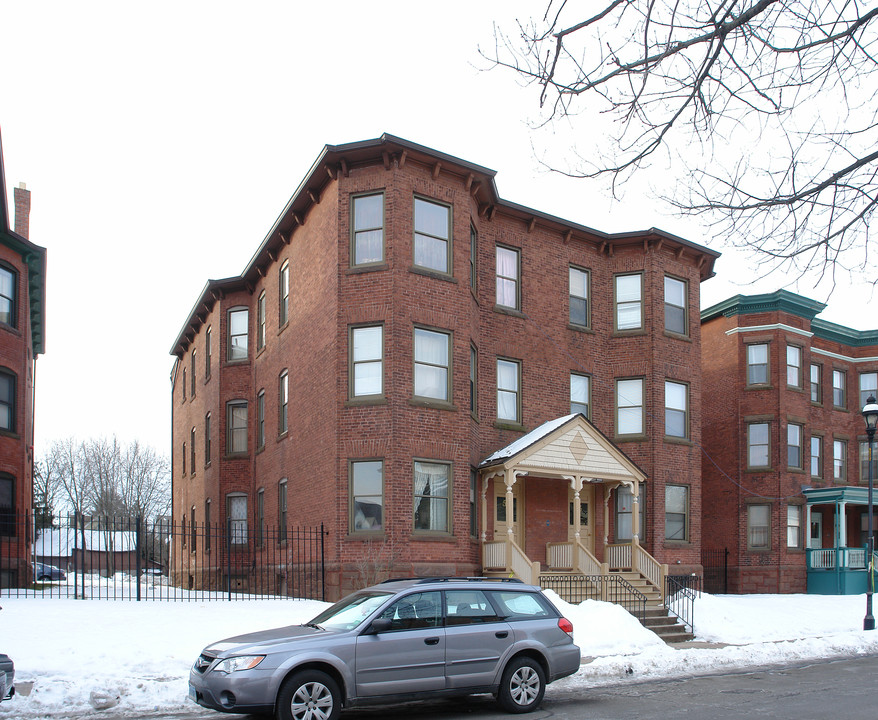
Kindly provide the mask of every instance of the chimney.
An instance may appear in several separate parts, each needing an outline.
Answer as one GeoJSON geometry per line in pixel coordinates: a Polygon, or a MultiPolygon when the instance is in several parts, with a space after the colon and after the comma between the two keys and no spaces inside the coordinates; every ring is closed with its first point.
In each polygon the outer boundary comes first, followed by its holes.
{"type": "Polygon", "coordinates": [[[31,193],[27,190],[25,182],[20,182],[18,187],[14,188],[14,204],[15,208],[14,231],[25,239],[29,239],[29,219],[31,203],[30,197],[31,193]]]}

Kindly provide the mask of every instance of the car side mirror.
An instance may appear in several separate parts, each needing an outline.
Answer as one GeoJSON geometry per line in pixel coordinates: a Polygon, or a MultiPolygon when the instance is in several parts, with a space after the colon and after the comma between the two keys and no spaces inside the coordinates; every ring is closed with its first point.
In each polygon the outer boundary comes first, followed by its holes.
{"type": "Polygon", "coordinates": [[[388,631],[392,625],[392,620],[385,618],[375,618],[370,625],[368,634],[376,634],[388,631]]]}

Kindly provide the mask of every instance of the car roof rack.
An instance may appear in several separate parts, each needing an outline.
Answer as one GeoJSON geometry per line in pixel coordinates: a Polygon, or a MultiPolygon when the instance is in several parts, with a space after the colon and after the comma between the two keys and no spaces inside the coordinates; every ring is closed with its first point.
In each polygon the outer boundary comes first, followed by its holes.
{"type": "Polygon", "coordinates": [[[440,582],[490,582],[513,583],[523,584],[522,580],[518,578],[473,576],[463,577],[443,576],[441,577],[420,577],[392,578],[384,581],[380,584],[408,581],[412,581],[415,584],[422,584],[440,582]]]}

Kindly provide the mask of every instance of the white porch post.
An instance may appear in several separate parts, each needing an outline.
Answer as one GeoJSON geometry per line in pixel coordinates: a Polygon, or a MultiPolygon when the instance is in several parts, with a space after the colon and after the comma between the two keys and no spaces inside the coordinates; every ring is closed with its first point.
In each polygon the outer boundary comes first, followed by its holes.
{"type": "Polygon", "coordinates": [[[637,543],[639,543],[639,525],[640,521],[639,516],[639,486],[640,482],[632,482],[633,505],[632,510],[632,539],[637,543]]]}
{"type": "Polygon", "coordinates": [[[803,537],[805,549],[810,549],[811,543],[811,505],[806,503],[805,508],[804,531],[804,537],[803,537]]]}
{"type": "MultiPolygon", "coordinates": [[[[583,484],[583,478],[580,476],[569,477],[574,495],[574,505],[573,509],[574,517],[574,535],[575,543],[579,544],[581,537],[581,527],[580,523],[581,513],[581,491],[583,484]]],[[[576,551],[574,546],[574,555],[576,551]]]]}
{"type": "Polygon", "coordinates": [[[846,513],[846,502],[843,501],[837,504],[838,511],[837,518],[837,534],[838,540],[837,547],[847,547],[846,513]]]}
{"type": "Polygon", "coordinates": [[[488,521],[488,506],[487,495],[489,487],[489,484],[494,475],[489,476],[485,475],[482,479],[481,498],[481,523],[482,525],[481,538],[483,545],[486,541],[487,537],[486,532],[488,521]]]}

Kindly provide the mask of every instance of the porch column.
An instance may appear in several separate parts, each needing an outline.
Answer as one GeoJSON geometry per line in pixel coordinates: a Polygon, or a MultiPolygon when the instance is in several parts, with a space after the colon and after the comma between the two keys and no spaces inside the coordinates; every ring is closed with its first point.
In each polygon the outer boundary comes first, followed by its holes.
{"type": "Polygon", "coordinates": [[[837,516],[836,520],[837,536],[838,541],[836,547],[847,547],[846,513],[846,502],[843,501],[837,504],[837,516]]]}
{"type": "Polygon", "coordinates": [[[482,528],[481,535],[481,540],[483,544],[486,542],[486,530],[488,522],[488,508],[487,497],[490,481],[493,479],[494,475],[486,476],[488,475],[482,477],[481,497],[481,524],[482,528]]]}
{"type": "Polygon", "coordinates": [[[632,538],[635,542],[639,541],[639,486],[640,482],[632,482],[633,503],[632,510],[632,538]]]}
{"type": "Polygon", "coordinates": [[[605,487],[604,498],[604,540],[603,540],[605,549],[608,543],[609,519],[609,507],[610,493],[611,491],[609,487],[605,487]]]}
{"type": "MultiPolygon", "coordinates": [[[[579,543],[581,539],[581,527],[580,523],[581,513],[581,491],[583,484],[583,478],[580,476],[569,477],[574,495],[573,520],[574,518],[574,533],[575,543],[579,543]]],[[[574,547],[574,556],[576,551],[574,547]]]]}
{"type": "Polygon", "coordinates": [[[516,479],[515,472],[511,469],[507,469],[504,474],[504,481],[506,489],[506,514],[507,536],[507,543],[511,543],[514,539],[513,520],[514,509],[513,492],[512,487],[516,479]]]}
{"type": "Polygon", "coordinates": [[[811,504],[806,503],[805,507],[804,534],[803,541],[805,549],[810,549],[811,535],[811,504]]]}

